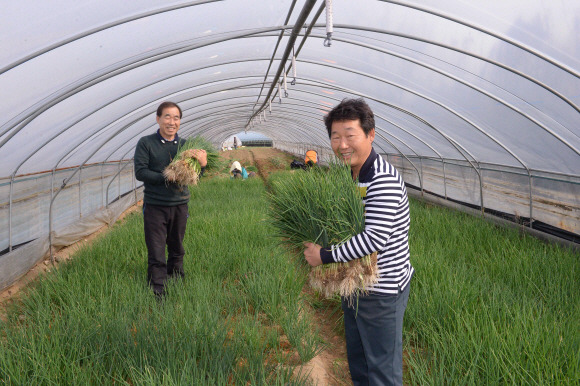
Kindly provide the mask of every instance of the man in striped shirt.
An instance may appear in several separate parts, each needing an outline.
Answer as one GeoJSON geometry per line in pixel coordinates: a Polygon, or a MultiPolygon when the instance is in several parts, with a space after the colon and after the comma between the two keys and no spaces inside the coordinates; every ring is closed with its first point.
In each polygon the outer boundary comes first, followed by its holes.
{"type": "Polygon", "coordinates": [[[350,164],[354,181],[358,182],[365,208],[365,230],[340,245],[325,249],[315,243],[305,243],[304,256],[311,266],[336,262],[345,262],[377,252],[378,282],[368,289],[368,294],[360,295],[354,303],[342,298],[348,362],[352,380],[355,385],[402,385],[402,332],[403,318],[407,303],[411,278],[414,271],[409,259],[408,233],[410,221],[408,200],[405,185],[397,170],[373,150],[372,145],[375,135],[374,113],[363,99],[345,99],[324,117],[333,151],[343,162],[350,164]]]}

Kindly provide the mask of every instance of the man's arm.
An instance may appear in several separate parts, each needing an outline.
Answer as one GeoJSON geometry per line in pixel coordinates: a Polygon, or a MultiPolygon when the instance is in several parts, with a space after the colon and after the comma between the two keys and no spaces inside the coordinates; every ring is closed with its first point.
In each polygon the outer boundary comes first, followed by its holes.
{"type": "Polygon", "coordinates": [[[137,144],[135,152],[134,159],[135,175],[137,180],[153,185],[159,185],[165,183],[165,178],[161,172],[153,171],[149,167],[150,152],[142,138],[140,139],[137,144]]]}
{"type": "Polygon", "coordinates": [[[344,243],[339,246],[332,246],[330,250],[322,249],[320,255],[322,263],[345,262],[368,255],[376,251],[380,251],[384,248],[391,236],[395,223],[399,204],[403,193],[399,182],[395,176],[388,174],[378,174],[367,188],[367,199],[365,205],[365,227],[364,231],[352,237],[344,243]]]}

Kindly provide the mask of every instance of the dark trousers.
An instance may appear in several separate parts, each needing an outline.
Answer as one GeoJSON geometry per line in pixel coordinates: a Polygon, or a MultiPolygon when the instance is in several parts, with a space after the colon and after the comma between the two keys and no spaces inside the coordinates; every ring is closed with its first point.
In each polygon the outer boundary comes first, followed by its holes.
{"type": "Polygon", "coordinates": [[[363,385],[402,385],[402,337],[403,319],[408,300],[410,283],[408,283],[405,289],[396,295],[373,295],[361,296],[351,304],[343,298],[342,303],[347,351],[347,355],[351,376],[354,386],[363,385]]]}
{"type": "Polygon", "coordinates": [[[185,252],[183,244],[188,214],[188,208],[187,204],[175,206],[162,206],[146,204],[143,211],[144,215],[144,225],[145,239],[148,251],[148,281],[153,290],[156,294],[163,295],[165,284],[167,277],[175,276],[184,277],[183,264],[183,259],[185,252]],[[167,247],[167,260],[166,257],[166,245],[167,247]]]}

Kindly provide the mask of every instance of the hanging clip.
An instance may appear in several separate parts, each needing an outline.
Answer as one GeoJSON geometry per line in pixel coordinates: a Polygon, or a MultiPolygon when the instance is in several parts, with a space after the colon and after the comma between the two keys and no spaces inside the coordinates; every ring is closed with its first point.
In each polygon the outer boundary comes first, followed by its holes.
{"type": "Polygon", "coordinates": [[[330,31],[328,34],[327,32],[327,37],[324,41],[323,44],[325,47],[329,47],[331,46],[332,38],[332,34],[330,31]]]}
{"type": "Polygon", "coordinates": [[[290,84],[293,85],[297,84],[296,83],[297,72],[296,67],[296,60],[294,51],[294,47],[292,47],[292,67],[293,79],[290,84]]]}
{"type": "Polygon", "coordinates": [[[331,45],[333,29],[333,23],[332,4],[332,0],[325,0],[326,16],[326,27],[327,37],[322,44],[326,47],[330,47],[331,45]]]}
{"type": "Polygon", "coordinates": [[[278,94],[279,102],[281,105],[282,101],[281,96],[282,95],[281,92],[281,88],[279,83],[278,85],[278,94]]]}

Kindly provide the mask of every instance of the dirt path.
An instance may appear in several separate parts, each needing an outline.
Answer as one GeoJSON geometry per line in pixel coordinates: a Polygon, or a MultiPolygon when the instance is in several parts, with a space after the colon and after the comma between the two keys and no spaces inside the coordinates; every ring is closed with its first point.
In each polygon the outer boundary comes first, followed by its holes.
{"type": "MultiPolygon", "coordinates": [[[[320,335],[325,345],[325,349],[318,355],[302,366],[302,373],[308,373],[313,385],[323,385],[336,386],[351,385],[346,358],[346,351],[343,333],[340,326],[341,322],[340,313],[336,313],[336,305],[326,300],[316,301],[317,307],[310,310],[314,318],[314,323],[320,330],[320,335]]],[[[295,157],[288,154],[272,148],[240,148],[240,149],[222,152],[222,156],[231,162],[238,161],[244,166],[255,166],[261,178],[267,180],[270,173],[286,168],[295,157]]],[[[7,307],[17,300],[20,292],[40,275],[54,268],[48,259],[39,263],[26,274],[11,286],[0,292],[0,318],[5,319],[7,307]]],[[[95,233],[72,245],[62,249],[55,254],[55,266],[71,258],[77,250],[94,239],[107,230],[107,225],[95,233]]],[[[128,214],[139,209],[139,204],[128,209],[120,216],[119,220],[128,214]]],[[[309,288],[304,288],[305,296],[311,297],[315,296],[309,288]]]]}

